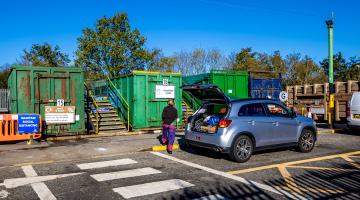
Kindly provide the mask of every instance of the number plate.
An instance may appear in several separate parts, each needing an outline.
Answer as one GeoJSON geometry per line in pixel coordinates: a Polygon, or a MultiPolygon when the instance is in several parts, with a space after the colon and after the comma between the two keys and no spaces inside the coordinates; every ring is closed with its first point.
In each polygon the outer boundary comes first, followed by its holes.
{"type": "Polygon", "coordinates": [[[360,114],[354,114],[353,117],[355,119],[360,119],[360,114]]]}

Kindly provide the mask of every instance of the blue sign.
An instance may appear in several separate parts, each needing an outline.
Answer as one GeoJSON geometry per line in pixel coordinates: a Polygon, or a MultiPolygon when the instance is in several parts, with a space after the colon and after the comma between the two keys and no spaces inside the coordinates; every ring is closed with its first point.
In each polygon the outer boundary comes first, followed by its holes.
{"type": "Polygon", "coordinates": [[[18,117],[18,133],[21,134],[35,133],[39,133],[39,115],[35,114],[19,114],[18,117]]]}

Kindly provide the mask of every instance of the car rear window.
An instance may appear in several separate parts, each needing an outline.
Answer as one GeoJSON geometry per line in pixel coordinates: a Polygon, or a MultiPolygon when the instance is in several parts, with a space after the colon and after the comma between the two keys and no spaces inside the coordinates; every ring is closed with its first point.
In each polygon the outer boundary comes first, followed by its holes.
{"type": "Polygon", "coordinates": [[[238,116],[265,116],[265,112],[263,107],[262,104],[258,103],[252,103],[254,104],[249,104],[241,106],[240,110],[239,111],[238,116]]]}
{"type": "Polygon", "coordinates": [[[351,100],[351,105],[358,106],[360,106],[360,93],[354,93],[351,100]]]}

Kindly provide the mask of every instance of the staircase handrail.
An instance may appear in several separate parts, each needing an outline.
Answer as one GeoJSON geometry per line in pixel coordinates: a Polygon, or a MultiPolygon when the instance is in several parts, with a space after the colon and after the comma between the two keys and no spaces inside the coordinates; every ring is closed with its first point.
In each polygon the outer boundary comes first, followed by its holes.
{"type": "MultiPolygon", "coordinates": [[[[84,83],[86,90],[87,88],[88,94],[88,95],[91,99],[96,111],[95,117],[96,123],[96,129],[95,131],[97,135],[99,132],[99,114],[100,116],[99,108],[93,95],[92,94],[91,90],[87,87],[86,83],[84,83]]],[[[92,110],[91,107],[90,109],[92,110]]]]}
{"type": "Polygon", "coordinates": [[[120,95],[120,97],[125,104],[127,109],[127,128],[129,132],[130,129],[130,110],[129,103],[127,101],[119,91],[115,85],[110,79],[111,78],[107,77],[108,81],[111,84],[109,84],[116,92],[119,97],[120,95]]]}
{"type": "Polygon", "coordinates": [[[185,100],[185,104],[186,102],[194,111],[200,108],[201,106],[201,105],[200,101],[196,99],[196,98],[189,94],[185,92],[181,93],[183,94],[183,99],[185,100]]]}

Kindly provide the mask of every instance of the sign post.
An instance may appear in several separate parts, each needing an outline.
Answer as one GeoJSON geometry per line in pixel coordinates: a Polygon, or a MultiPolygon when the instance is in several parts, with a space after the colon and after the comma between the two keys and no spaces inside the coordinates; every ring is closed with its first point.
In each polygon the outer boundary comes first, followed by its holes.
{"type": "Polygon", "coordinates": [[[283,91],[281,92],[280,92],[279,96],[279,100],[282,102],[286,102],[288,99],[288,93],[284,91],[283,91]]]}
{"type": "Polygon", "coordinates": [[[335,91],[333,80],[333,23],[334,23],[333,19],[329,19],[331,20],[327,20],[326,23],[328,30],[328,76],[330,95],[329,104],[330,112],[330,116],[329,114],[330,120],[329,118],[330,125],[329,123],[330,128],[333,128],[333,120],[335,115],[334,111],[334,95],[335,91]]]}

